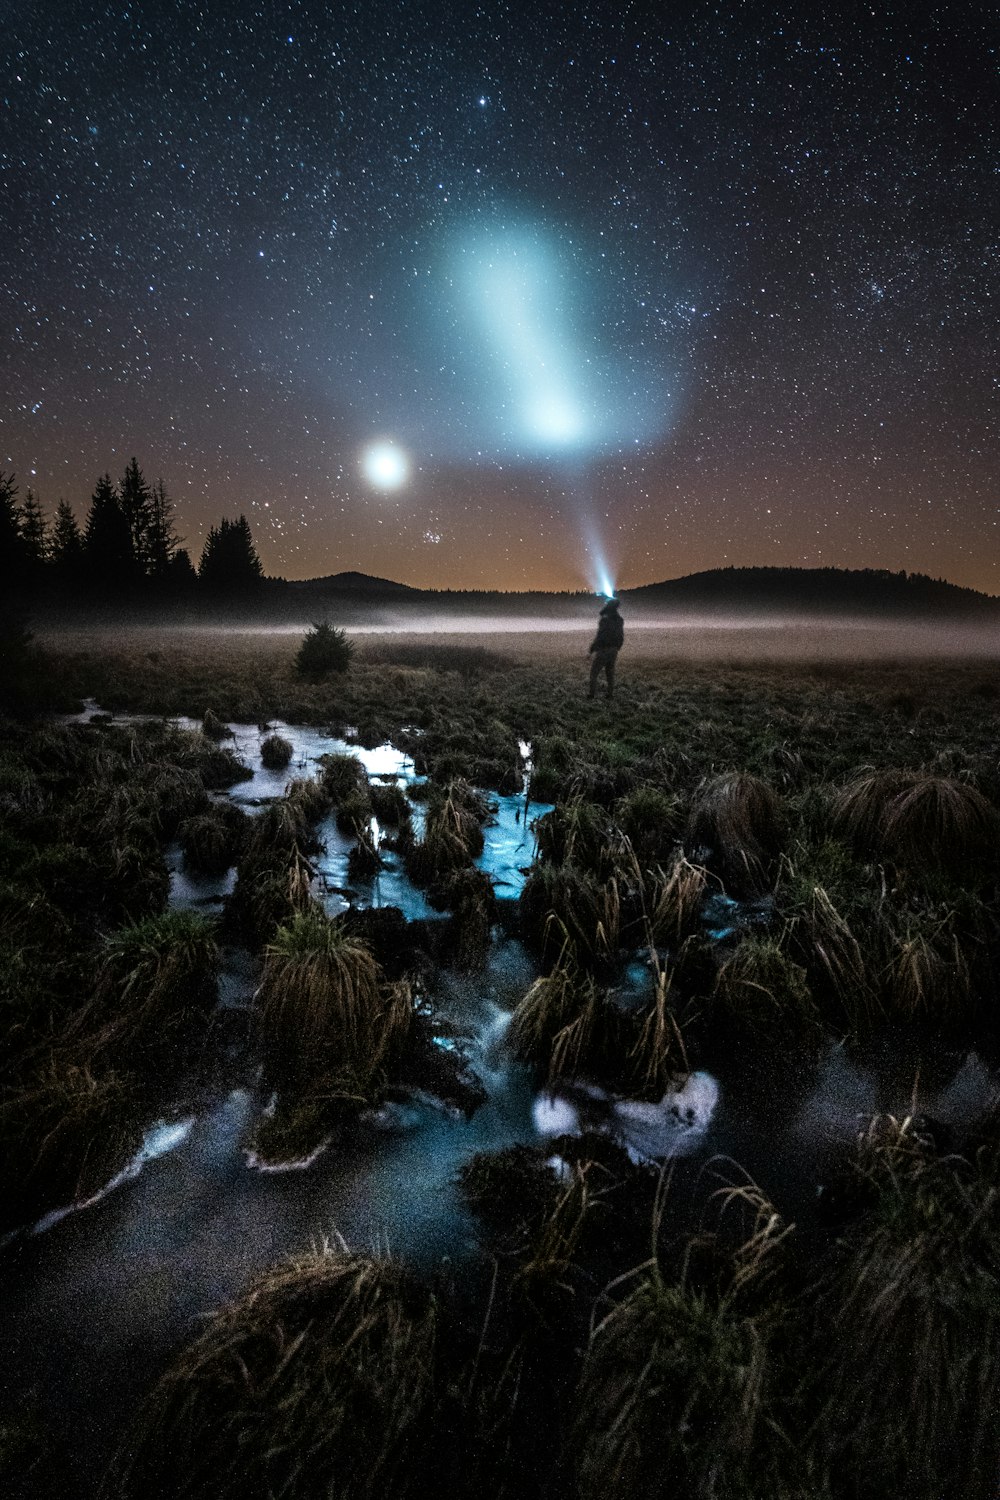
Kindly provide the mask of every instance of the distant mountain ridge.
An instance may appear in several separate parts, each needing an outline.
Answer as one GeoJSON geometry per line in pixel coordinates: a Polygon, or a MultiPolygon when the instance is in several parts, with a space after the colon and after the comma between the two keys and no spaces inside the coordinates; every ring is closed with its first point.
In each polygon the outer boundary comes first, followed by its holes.
{"type": "MultiPolygon", "coordinates": [[[[731,567],[710,570],[619,591],[624,605],[661,614],[705,612],[856,615],[900,617],[1000,619],[1000,598],[923,574],[874,569],[731,567]]],[[[574,605],[591,608],[594,595],[587,593],[506,592],[491,590],[426,590],[352,570],[286,585],[290,592],[313,608],[327,602],[423,604],[450,608],[491,606],[512,609],[574,605]]]]}
{"type": "Polygon", "coordinates": [[[1000,598],[923,574],[873,569],[732,567],[707,571],[624,591],[630,601],[685,608],[697,606],[767,609],[810,613],[841,612],[900,615],[973,616],[1000,614],[1000,598]]]}

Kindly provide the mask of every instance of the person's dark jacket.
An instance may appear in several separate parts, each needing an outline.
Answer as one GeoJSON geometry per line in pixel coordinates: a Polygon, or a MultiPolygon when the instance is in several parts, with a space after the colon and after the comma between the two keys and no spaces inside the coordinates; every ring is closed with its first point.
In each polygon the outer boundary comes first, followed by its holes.
{"type": "Polygon", "coordinates": [[[622,647],[624,638],[624,624],[616,604],[608,603],[601,609],[597,633],[589,649],[590,653],[603,650],[617,650],[622,647]]]}

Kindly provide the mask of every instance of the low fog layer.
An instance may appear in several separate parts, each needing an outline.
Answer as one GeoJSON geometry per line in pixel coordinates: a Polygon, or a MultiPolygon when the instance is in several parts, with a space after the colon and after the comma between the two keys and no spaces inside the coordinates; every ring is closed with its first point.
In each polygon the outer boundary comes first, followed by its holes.
{"type": "MultiPolygon", "coordinates": [[[[700,660],[856,660],[942,658],[1000,659],[1000,625],[834,617],[753,616],[741,618],[733,614],[658,617],[650,613],[632,614],[625,610],[626,638],[622,659],[661,657],[700,660]]],[[[331,624],[342,625],[363,655],[376,650],[378,638],[407,639],[446,637],[452,644],[464,637],[475,645],[514,655],[575,656],[586,651],[597,624],[597,604],[591,615],[527,615],[515,612],[466,613],[377,606],[339,618],[331,611],[331,624]]],[[[293,622],[206,621],[95,625],[92,621],[59,629],[39,629],[38,638],[55,643],[70,636],[79,645],[88,637],[117,641],[134,649],[162,645],[165,636],[181,636],[192,645],[200,638],[217,642],[220,636],[271,639],[274,643],[306,633],[310,619],[293,622]]]]}

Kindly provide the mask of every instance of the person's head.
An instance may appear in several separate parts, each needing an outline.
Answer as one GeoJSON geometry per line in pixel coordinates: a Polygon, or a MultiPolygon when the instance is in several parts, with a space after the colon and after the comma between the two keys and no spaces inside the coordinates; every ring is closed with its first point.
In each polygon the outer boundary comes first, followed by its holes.
{"type": "Polygon", "coordinates": [[[600,612],[601,615],[610,615],[618,612],[620,605],[620,601],[616,598],[611,598],[606,601],[600,612]]]}

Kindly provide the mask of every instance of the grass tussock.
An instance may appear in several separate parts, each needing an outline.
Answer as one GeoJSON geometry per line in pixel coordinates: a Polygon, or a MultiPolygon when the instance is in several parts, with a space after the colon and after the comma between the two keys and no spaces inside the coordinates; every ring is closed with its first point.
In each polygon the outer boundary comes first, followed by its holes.
{"type": "Polygon", "coordinates": [[[468,866],[482,853],[484,846],[483,826],[489,814],[489,805],[485,798],[462,780],[451,781],[443,792],[432,793],[428,808],[423,839],[407,851],[407,868],[415,883],[426,885],[441,880],[468,866]]]}
{"type": "Polygon", "coordinates": [[[0,1221],[7,1227],[30,1218],[46,1209],[88,1199],[108,1182],[132,1156],[141,1142],[141,1113],[137,1077],[104,1063],[57,1053],[40,1062],[25,1079],[7,1090],[0,1111],[0,1184],[4,1201],[0,1221]]]}
{"type": "Polygon", "coordinates": [[[855,1173],[869,1208],[841,1234],[810,1293],[815,1312],[814,1395],[820,1406],[819,1437],[835,1467],[865,1476],[869,1494],[906,1494],[924,1500],[951,1493],[982,1500],[995,1496],[1000,1448],[995,1406],[1000,1369],[1000,1187],[960,1158],[937,1155],[914,1121],[881,1117],[862,1135],[855,1173]]]}
{"type": "Polygon", "coordinates": [[[776,1494],[773,1464],[769,1462],[775,1424],[771,1360],[766,1330],[730,1296],[666,1282],[654,1264],[593,1329],[581,1383],[572,1447],[581,1500],[606,1500],[607,1496],[627,1495],[638,1500],[655,1500],[672,1493],[701,1497],[763,1497],[776,1494]]]}
{"type": "Polygon", "coordinates": [[[261,743],[260,750],[261,762],[265,769],[274,770],[284,770],[290,763],[294,752],[294,748],[291,742],[277,734],[270,734],[261,743]]]}
{"type": "Polygon", "coordinates": [[[236,805],[227,803],[217,806],[181,823],[178,833],[186,868],[197,875],[216,876],[223,874],[234,865],[245,847],[249,833],[247,816],[236,805]]]}
{"type": "Polygon", "coordinates": [[[926,772],[890,770],[866,772],[847,784],[837,798],[834,810],[838,825],[859,849],[922,873],[942,867],[958,872],[994,856],[1000,839],[1000,812],[976,787],[965,781],[926,772]]]}
{"type": "Polygon", "coordinates": [[[578,1055],[591,1049],[584,1042],[580,1032],[592,1030],[594,1015],[599,1004],[598,993],[593,978],[577,969],[569,953],[564,951],[563,960],[551,972],[534,981],[513,1012],[507,1034],[508,1045],[516,1058],[546,1068],[551,1078],[556,1073],[558,1060],[565,1060],[567,1038],[574,1032],[574,1052],[578,1055]],[[586,1018],[587,1027],[580,1026],[581,1018],[586,1018]]]}
{"type": "Polygon", "coordinates": [[[248,1496],[306,1496],[366,1500],[425,1495],[432,1480],[439,1315],[436,1299],[397,1265],[326,1247],[266,1273],[240,1302],[213,1315],[204,1334],[180,1353],[148,1399],[117,1468],[114,1494],[137,1500],[244,1500],[248,1496]]]}
{"type": "Polygon", "coordinates": [[[656,868],[645,877],[645,905],[651,942],[657,946],[676,947],[697,930],[701,911],[708,890],[709,874],[703,867],[692,863],[682,855],[678,855],[666,871],[656,868]]]}
{"type": "Polygon", "coordinates": [[[255,998],[255,1024],[264,1049],[265,1072],[276,1089],[297,1094],[320,1088],[332,1099],[366,1101],[379,1086],[387,1063],[407,1036],[411,1017],[409,990],[405,985],[385,985],[371,951],[342,926],[311,906],[280,928],[265,951],[262,981],[255,998]]]}
{"type": "Polygon", "coordinates": [[[786,819],[781,799],[768,783],[758,776],[740,770],[705,779],[693,793],[685,841],[690,849],[706,849],[709,866],[717,870],[729,891],[737,895],[754,896],[763,894],[772,887],[775,863],[783,845],[786,828],[786,819]]]}
{"type": "Polygon", "coordinates": [[[741,1029],[750,1031],[783,1032],[790,1036],[815,1034],[820,1026],[819,1014],[811,993],[804,968],[794,962],[780,943],[767,936],[751,936],[744,939],[719,967],[712,995],[713,1008],[741,1029]]]}
{"type": "Polygon", "coordinates": [[[449,921],[447,951],[451,965],[462,972],[472,973],[481,971],[487,963],[493,926],[497,919],[497,903],[491,879],[485,872],[473,869],[458,871],[446,885],[446,898],[451,914],[449,921]]]}
{"type": "Polygon", "coordinates": [[[216,1000],[219,954],[213,922],[191,911],[174,911],[123,928],[105,939],[92,1011],[84,1013],[91,1047],[112,1048],[117,1056],[168,1056],[197,1023],[204,1021],[216,1000]]]}

